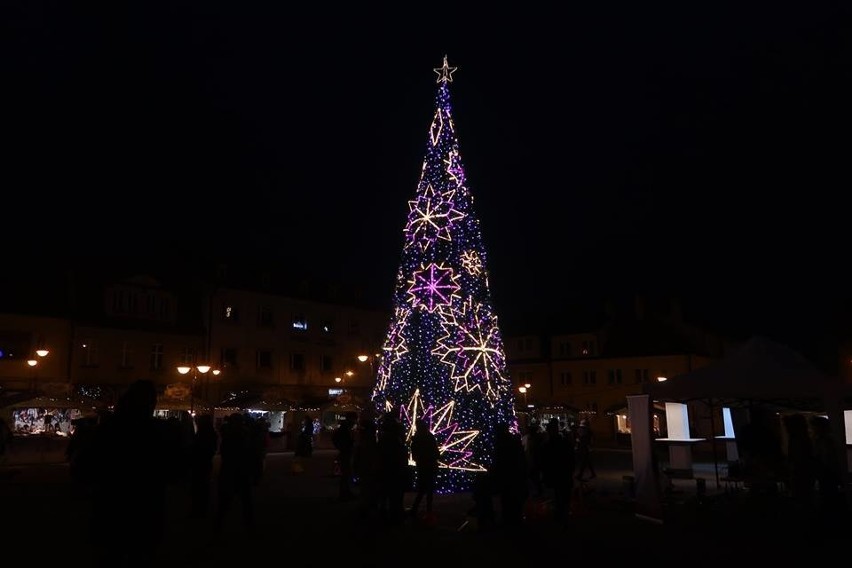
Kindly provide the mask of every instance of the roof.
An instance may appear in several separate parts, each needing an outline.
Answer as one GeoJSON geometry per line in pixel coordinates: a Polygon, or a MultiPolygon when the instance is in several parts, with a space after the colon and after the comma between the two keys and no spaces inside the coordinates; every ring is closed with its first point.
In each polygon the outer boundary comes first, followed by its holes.
{"type": "Polygon", "coordinates": [[[654,399],[681,402],[692,400],[712,400],[724,404],[750,403],[759,402],[792,408],[816,408],[822,406],[824,398],[842,387],[843,383],[837,378],[827,376],[808,360],[792,349],[765,337],[752,338],[731,354],[705,366],[673,377],[663,383],[648,383],[643,390],[654,399]]]}

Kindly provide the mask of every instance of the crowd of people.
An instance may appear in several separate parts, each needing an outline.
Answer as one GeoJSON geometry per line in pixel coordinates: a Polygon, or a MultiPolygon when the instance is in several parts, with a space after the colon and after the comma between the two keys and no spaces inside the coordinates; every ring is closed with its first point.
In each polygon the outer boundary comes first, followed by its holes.
{"type": "MultiPolygon", "coordinates": [[[[230,414],[217,428],[211,415],[182,415],[164,420],[155,418],[156,390],[150,381],[137,381],[123,394],[114,411],[92,420],[80,421],[67,451],[73,481],[92,501],[92,544],[99,553],[99,566],[123,566],[132,558],[137,566],[151,565],[163,533],[168,484],[181,484],[188,488],[188,514],[194,518],[210,518],[216,534],[230,521],[233,504],[239,501],[242,524],[250,533],[255,527],[253,492],[264,476],[268,423],[243,412],[230,414]],[[221,465],[214,472],[214,458],[218,453],[221,465]]],[[[341,501],[355,501],[360,519],[391,525],[434,522],[434,498],[440,475],[448,472],[442,460],[442,448],[426,421],[419,419],[411,427],[402,423],[398,411],[383,414],[347,412],[332,434],[339,480],[337,498],[341,501]],[[410,508],[405,509],[405,493],[414,493],[410,508]]],[[[566,426],[553,418],[544,424],[531,423],[520,432],[514,424],[495,424],[492,455],[487,470],[473,474],[471,514],[483,529],[501,525],[509,527],[520,525],[532,506],[549,503],[549,516],[557,523],[567,523],[578,487],[595,477],[591,431],[586,421],[566,426]]],[[[813,469],[814,458],[828,452],[822,434],[812,440],[795,432],[804,432],[801,418],[793,417],[786,424],[790,433],[788,454],[796,467],[792,470],[794,495],[807,495],[815,487],[836,487],[824,469],[813,469]]],[[[295,449],[295,458],[306,461],[314,455],[312,418],[304,418],[295,449]]],[[[754,461],[756,449],[765,449],[756,426],[742,434],[746,457],[754,461]]]]}

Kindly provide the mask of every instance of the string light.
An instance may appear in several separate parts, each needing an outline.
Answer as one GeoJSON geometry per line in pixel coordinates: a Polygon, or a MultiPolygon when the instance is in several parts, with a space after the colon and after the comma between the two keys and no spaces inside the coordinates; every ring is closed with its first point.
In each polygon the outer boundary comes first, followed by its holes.
{"type": "Polygon", "coordinates": [[[492,308],[487,271],[487,257],[471,193],[467,185],[452,118],[448,85],[456,68],[449,66],[445,56],[442,67],[435,69],[438,79],[435,114],[428,132],[427,147],[415,198],[410,200],[402,253],[393,299],[394,309],[377,368],[377,381],[372,394],[372,402],[379,411],[399,413],[410,439],[418,417],[425,420],[438,441],[441,453],[437,488],[438,492],[469,491],[475,474],[486,470],[491,465],[496,425],[502,423],[517,431],[513,388],[507,375],[505,352],[496,314],[492,308]]]}

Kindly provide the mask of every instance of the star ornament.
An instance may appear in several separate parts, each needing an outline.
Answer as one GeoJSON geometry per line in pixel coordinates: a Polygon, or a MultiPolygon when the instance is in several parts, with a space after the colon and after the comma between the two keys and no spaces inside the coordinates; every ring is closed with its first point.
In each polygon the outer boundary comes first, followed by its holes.
{"type": "Polygon", "coordinates": [[[445,267],[431,262],[428,266],[423,266],[421,270],[415,271],[408,290],[410,296],[412,308],[420,308],[432,313],[441,305],[451,305],[453,299],[461,287],[457,282],[458,276],[454,274],[452,268],[445,267]]]}
{"type": "Polygon", "coordinates": [[[445,335],[438,340],[438,346],[431,352],[443,362],[449,365],[451,377],[455,384],[454,392],[464,391],[468,393],[477,390],[483,394],[492,407],[498,402],[507,389],[508,381],[503,375],[505,367],[505,357],[496,317],[481,304],[475,304],[471,297],[458,308],[442,306],[439,310],[445,335]]]}
{"type": "MultiPolygon", "coordinates": [[[[479,430],[463,430],[454,418],[455,401],[452,400],[438,408],[422,399],[419,389],[416,389],[408,404],[400,409],[401,413],[401,420],[406,428],[406,442],[410,442],[411,438],[416,430],[416,420],[422,418],[428,425],[439,444],[439,467],[444,468],[469,471],[486,471],[485,467],[471,460],[473,453],[469,448],[474,439],[480,434],[479,430]]],[[[409,456],[409,463],[414,464],[413,460],[409,456]]]]}
{"type": "Polygon", "coordinates": [[[459,68],[455,67],[451,67],[448,65],[447,56],[445,55],[443,59],[443,63],[442,67],[432,69],[438,76],[437,83],[442,83],[453,82],[452,74],[459,68]]]}

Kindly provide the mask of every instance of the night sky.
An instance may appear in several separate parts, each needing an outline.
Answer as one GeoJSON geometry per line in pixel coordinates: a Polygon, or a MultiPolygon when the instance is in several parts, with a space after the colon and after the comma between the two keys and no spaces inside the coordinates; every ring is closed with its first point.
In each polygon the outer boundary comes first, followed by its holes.
{"type": "Polygon", "coordinates": [[[688,315],[739,334],[766,333],[791,342],[814,341],[837,330],[848,303],[849,164],[852,92],[852,18],[844,2],[752,7],[704,3],[651,7],[630,2],[561,7],[553,12],[518,7],[459,12],[434,4],[366,12],[364,6],[296,8],[284,3],[158,2],[101,3],[100,7],[15,0],[3,34],[5,251],[8,258],[191,256],[210,252],[291,264],[293,272],[350,279],[390,303],[408,204],[416,188],[434,104],[436,68],[444,54],[459,68],[451,89],[461,154],[483,227],[496,310],[511,317],[611,295],[653,292],[683,297],[688,315]]]}

